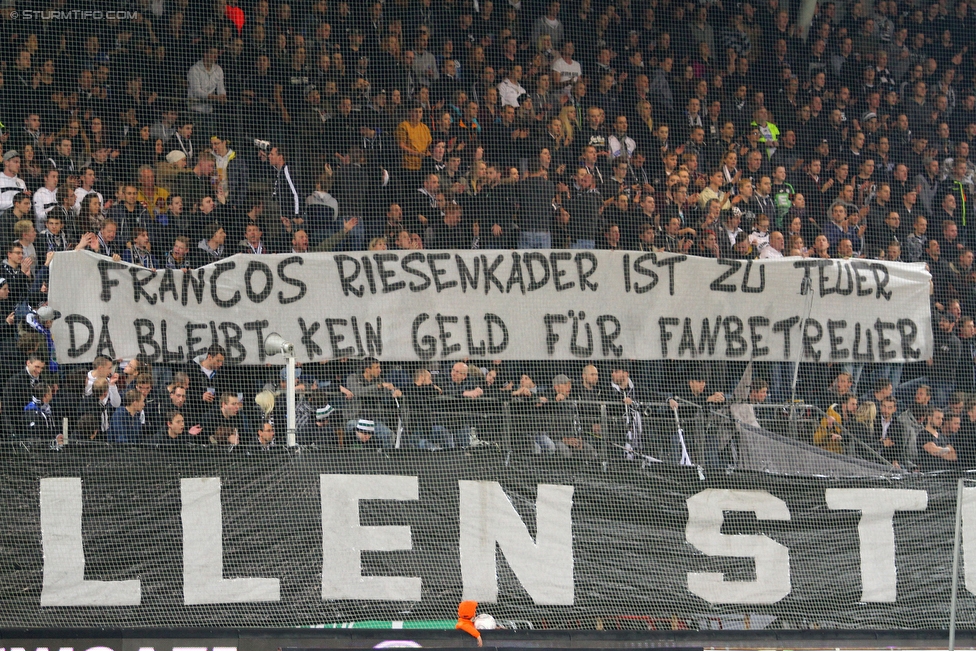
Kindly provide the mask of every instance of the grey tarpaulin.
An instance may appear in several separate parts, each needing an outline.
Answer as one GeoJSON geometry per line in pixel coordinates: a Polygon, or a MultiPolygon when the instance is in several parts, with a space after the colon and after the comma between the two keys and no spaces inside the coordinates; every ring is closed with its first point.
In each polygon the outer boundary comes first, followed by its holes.
{"type": "Polygon", "coordinates": [[[890,466],[832,453],[766,430],[741,423],[736,423],[737,432],[736,443],[737,448],[736,467],[740,470],[766,472],[783,475],[796,475],[810,477],[884,477],[892,474],[893,470],[890,466]]]}

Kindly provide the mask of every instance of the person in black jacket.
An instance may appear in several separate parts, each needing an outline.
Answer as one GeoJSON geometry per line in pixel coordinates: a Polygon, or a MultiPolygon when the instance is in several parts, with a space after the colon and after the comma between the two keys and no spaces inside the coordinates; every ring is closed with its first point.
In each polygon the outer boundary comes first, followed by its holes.
{"type": "Polygon", "coordinates": [[[471,223],[466,224],[462,222],[461,207],[452,200],[446,205],[443,219],[434,225],[432,236],[427,244],[427,248],[434,249],[472,249],[474,234],[471,223]]]}
{"type": "MultiPolygon", "coordinates": [[[[706,391],[708,380],[708,370],[703,364],[693,364],[686,376],[686,381],[677,387],[668,402],[671,409],[677,411],[680,426],[685,438],[685,445],[693,461],[700,464],[706,462],[710,465],[717,465],[719,442],[707,438],[705,429],[707,412],[726,403],[726,396],[718,391],[706,391]]],[[[680,455],[680,445],[676,445],[676,451],[680,455]]]]}
{"type": "Polygon", "coordinates": [[[896,466],[903,460],[903,448],[905,440],[905,434],[903,426],[895,416],[897,402],[889,395],[881,400],[873,426],[873,436],[870,442],[872,448],[889,462],[896,466]]]}
{"type": "Polygon", "coordinates": [[[395,416],[395,400],[402,396],[402,392],[391,383],[381,381],[382,370],[379,360],[372,357],[363,358],[361,371],[348,375],[341,392],[347,398],[346,419],[346,431],[348,439],[354,442],[353,435],[360,443],[389,448],[393,445],[394,433],[384,420],[392,423],[395,416]]]}
{"type": "Polygon", "coordinates": [[[938,328],[933,329],[934,348],[932,362],[927,371],[927,378],[934,391],[934,403],[938,406],[944,406],[949,396],[955,389],[956,373],[962,350],[962,346],[960,341],[953,332],[955,324],[944,315],[939,317],[938,328]]]}
{"type": "Polygon", "coordinates": [[[562,456],[569,457],[576,455],[595,456],[595,450],[589,442],[583,427],[583,419],[580,407],[576,402],[577,397],[572,391],[572,380],[564,374],[558,374],[553,378],[551,391],[545,391],[542,399],[544,403],[542,429],[555,446],[555,451],[562,456]]]}
{"type": "Polygon", "coordinates": [[[958,454],[960,465],[963,469],[971,469],[976,468],[976,398],[969,397],[965,404],[960,430],[956,437],[956,442],[954,446],[958,454]]]}
{"type": "Polygon", "coordinates": [[[10,286],[9,298],[15,306],[27,298],[32,281],[32,272],[33,260],[29,258],[25,261],[23,247],[19,242],[11,242],[6,249],[6,258],[0,266],[0,274],[10,286]]]}
{"type": "Polygon", "coordinates": [[[955,380],[955,390],[971,394],[976,393],[976,326],[971,316],[962,316],[959,320],[956,327],[956,333],[961,345],[961,352],[956,369],[955,380]]]}
{"type": "Polygon", "coordinates": [[[87,416],[96,424],[101,440],[106,439],[112,415],[115,409],[112,404],[110,394],[110,381],[106,378],[98,378],[92,383],[91,394],[84,395],[79,399],[77,416],[78,423],[87,416]]]}
{"type": "Polygon", "coordinates": [[[582,249],[595,249],[598,236],[604,231],[606,224],[601,215],[603,201],[600,192],[595,189],[592,175],[584,168],[579,168],[575,178],[579,189],[569,201],[567,208],[571,216],[569,226],[572,241],[571,248],[582,249]]]}
{"type": "Polygon", "coordinates": [[[419,448],[433,450],[442,449],[449,446],[446,429],[441,425],[435,423],[431,413],[434,409],[436,400],[443,395],[443,390],[433,382],[432,376],[429,370],[425,368],[420,368],[414,373],[413,382],[403,388],[409,415],[408,425],[412,444],[419,448]]]}
{"type": "Polygon", "coordinates": [[[246,416],[242,411],[242,402],[235,393],[223,393],[220,397],[220,403],[218,407],[210,411],[209,415],[204,424],[204,435],[210,439],[211,443],[220,439],[220,431],[224,429],[231,429],[239,436],[238,440],[247,440],[254,435],[246,416]]]}
{"type": "Polygon", "coordinates": [[[50,440],[55,438],[60,430],[59,421],[52,412],[51,401],[54,396],[54,386],[44,382],[38,382],[33,388],[33,396],[23,409],[22,414],[24,428],[24,436],[34,440],[50,440]]]}
{"type": "Polygon", "coordinates": [[[224,394],[224,385],[223,378],[219,376],[219,371],[223,365],[226,352],[223,347],[217,344],[213,344],[207,350],[206,356],[201,360],[191,362],[187,369],[190,384],[186,400],[186,414],[191,424],[204,424],[208,413],[216,409],[217,396],[224,394]]]}
{"type": "Polygon", "coordinates": [[[10,436],[17,436],[21,434],[23,410],[34,397],[34,388],[39,382],[45,366],[45,361],[36,355],[31,355],[27,360],[25,367],[9,378],[5,384],[3,394],[3,418],[5,429],[10,436]]]}
{"type": "Polygon", "coordinates": [[[528,176],[518,184],[516,190],[519,207],[518,227],[519,225],[518,248],[551,248],[552,244],[551,232],[554,215],[553,202],[556,193],[554,184],[546,178],[538,159],[533,159],[530,163],[528,176]]]}

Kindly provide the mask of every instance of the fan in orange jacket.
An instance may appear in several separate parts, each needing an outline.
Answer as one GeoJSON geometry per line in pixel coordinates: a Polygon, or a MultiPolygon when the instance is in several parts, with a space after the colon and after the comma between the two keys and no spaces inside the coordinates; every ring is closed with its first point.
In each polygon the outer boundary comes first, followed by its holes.
{"type": "Polygon", "coordinates": [[[458,611],[458,620],[455,628],[466,632],[477,639],[478,647],[484,646],[481,633],[474,625],[473,620],[475,617],[478,605],[476,601],[463,601],[459,604],[458,611]]]}

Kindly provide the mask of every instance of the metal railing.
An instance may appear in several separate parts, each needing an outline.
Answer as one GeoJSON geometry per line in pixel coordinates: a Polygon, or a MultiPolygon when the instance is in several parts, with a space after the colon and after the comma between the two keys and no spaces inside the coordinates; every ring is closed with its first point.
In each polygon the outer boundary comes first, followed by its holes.
{"type": "MultiPolygon", "coordinates": [[[[715,466],[714,453],[738,438],[737,419],[729,412],[732,405],[745,403],[720,403],[715,407],[701,405],[676,397],[634,403],[630,409],[620,400],[573,400],[541,402],[489,397],[469,398],[439,397],[420,406],[403,399],[394,406],[371,411],[397,435],[391,447],[402,450],[416,448],[418,436],[427,433],[417,431],[417,423],[446,428],[460,434],[458,448],[467,449],[470,445],[463,435],[473,430],[476,447],[490,447],[510,454],[525,452],[539,433],[561,438],[579,437],[595,454],[590,457],[604,461],[632,456],[675,464],[680,463],[675,435],[682,431],[692,466],[715,466]],[[643,446],[627,446],[626,435],[635,413],[642,419],[643,446]],[[553,408],[568,410],[560,414],[564,425],[570,412],[573,416],[571,428],[553,429],[553,408]],[[672,408],[672,400],[679,406],[672,408]]],[[[827,415],[820,407],[806,403],[761,403],[752,405],[762,429],[782,435],[813,448],[812,432],[827,415]]],[[[840,421],[837,425],[845,438],[845,454],[890,466],[891,464],[840,421]]],[[[343,430],[346,418],[337,415],[331,424],[336,431],[343,430]]],[[[340,448],[352,442],[338,435],[336,443],[340,448]]],[[[330,445],[323,440],[312,445],[330,445]]],[[[201,435],[199,443],[209,443],[201,435]]],[[[72,439],[70,444],[77,445],[80,440],[72,439]]]]}

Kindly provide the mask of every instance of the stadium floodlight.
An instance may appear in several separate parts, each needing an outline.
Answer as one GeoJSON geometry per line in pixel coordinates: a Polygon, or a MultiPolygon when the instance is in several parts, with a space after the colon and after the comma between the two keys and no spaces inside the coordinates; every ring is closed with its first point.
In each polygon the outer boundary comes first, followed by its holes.
{"type": "Polygon", "coordinates": [[[264,344],[265,354],[269,356],[273,356],[280,353],[286,356],[293,356],[294,352],[294,345],[286,340],[277,333],[271,332],[265,339],[264,344]]]}
{"type": "Polygon", "coordinates": [[[285,356],[287,365],[286,378],[287,424],[287,447],[297,447],[296,432],[296,367],[293,344],[287,341],[276,332],[272,332],[265,338],[264,347],[266,356],[274,356],[280,353],[285,356]]]}

